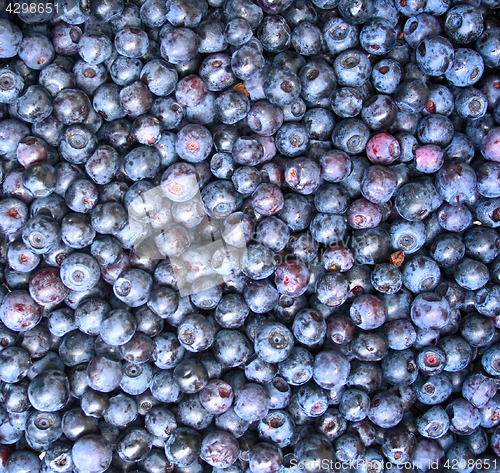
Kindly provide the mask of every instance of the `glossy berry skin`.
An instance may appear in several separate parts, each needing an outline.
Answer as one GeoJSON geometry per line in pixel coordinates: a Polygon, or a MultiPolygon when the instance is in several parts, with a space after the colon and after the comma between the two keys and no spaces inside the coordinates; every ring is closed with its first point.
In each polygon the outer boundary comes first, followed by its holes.
{"type": "Polygon", "coordinates": [[[36,85],[32,85],[27,88],[23,95],[18,98],[15,103],[14,106],[17,116],[27,123],[39,123],[48,117],[52,111],[52,106],[47,92],[43,87],[36,85]]]}
{"type": "Polygon", "coordinates": [[[323,318],[316,312],[312,310],[304,309],[296,314],[292,328],[292,330],[297,341],[307,346],[312,346],[323,341],[326,331],[326,324],[323,318]]]}
{"type": "Polygon", "coordinates": [[[465,119],[474,119],[483,117],[486,113],[488,106],[488,102],[486,96],[479,90],[471,88],[460,93],[455,100],[455,107],[458,114],[465,119]]]}
{"type": "Polygon", "coordinates": [[[24,272],[29,272],[35,269],[38,265],[40,261],[41,257],[27,248],[22,241],[17,241],[10,244],[7,251],[7,260],[9,264],[14,270],[24,272]]]}
{"type": "Polygon", "coordinates": [[[309,417],[318,417],[325,413],[328,407],[328,400],[324,390],[312,384],[307,384],[300,387],[297,392],[296,402],[300,410],[309,417]]]}
{"type": "Polygon", "coordinates": [[[70,388],[68,379],[64,373],[56,370],[49,370],[41,373],[34,377],[29,386],[28,391],[28,398],[35,409],[44,412],[52,412],[57,411],[64,407],[68,403],[70,392],[70,388]]]}
{"type": "Polygon", "coordinates": [[[498,369],[499,365],[498,362],[498,358],[499,352],[497,347],[494,346],[487,349],[481,358],[481,363],[486,372],[491,375],[496,376],[499,370],[498,369]]]}
{"type": "Polygon", "coordinates": [[[457,205],[462,202],[471,198],[475,189],[477,180],[476,175],[470,166],[465,163],[450,163],[444,165],[437,174],[436,179],[436,188],[446,201],[453,205],[457,205]]]}
{"type": "Polygon", "coordinates": [[[11,292],[5,296],[0,307],[0,319],[6,327],[17,332],[29,330],[38,324],[42,316],[41,309],[32,298],[27,291],[21,290],[17,290],[11,292]]]}
{"type": "Polygon", "coordinates": [[[341,18],[337,17],[328,19],[323,28],[323,31],[327,49],[333,56],[343,51],[358,46],[358,27],[352,23],[341,18]]]}
{"type": "Polygon", "coordinates": [[[0,20],[0,156],[0,394],[0,468],[13,473],[142,472],[286,473],[300,469],[316,473],[330,461],[357,461],[356,473],[374,473],[415,460],[424,471],[449,468],[444,462],[467,460],[463,473],[473,473],[500,451],[500,398],[496,395],[500,366],[499,336],[500,320],[500,86],[500,32],[495,17],[500,1],[394,0],[193,0],[160,1],[92,0],[51,13],[18,13],[19,20],[0,20]]]}
{"type": "Polygon", "coordinates": [[[364,103],[364,106],[361,112],[361,117],[371,130],[387,130],[394,122],[396,117],[397,111],[396,105],[392,99],[385,95],[379,94],[374,96],[364,103]]]}
{"type": "Polygon", "coordinates": [[[401,65],[396,61],[392,59],[383,59],[374,65],[371,76],[371,80],[374,87],[378,92],[388,94],[394,93],[396,91],[397,87],[401,81],[403,71],[401,65]]]}
{"type": "Polygon", "coordinates": [[[345,272],[352,268],[354,264],[354,257],[350,249],[342,245],[338,245],[333,247],[327,248],[323,254],[323,265],[326,270],[345,272]]]}
{"type": "Polygon", "coordinates": [[[396,35],[390,22],[381,18],[377,18],[367,22],[360,31],[360,42],[363,49],[369,53],[377,55],[383,55],[391,51],[395,45],[396,41],[396,35]]]}
{"type": "Polygon", "coordinates": [[[417,336],[416,331],[410,321],[397,319],[387,323],[384,326],[384,332],[387,338],[389,348],[396,350],[405,350],[414,344],[417,336]]]}
{"type": "Polygon", "coordinates": [[[385,309],[380,299],[372,295],[364,294],[366,295],[361,295],[355,298],[350,309],[350,316],[354,323],[360,328],[364,330],[372,330],[379,327],[384,324],[386,317],[385,309]]]}
{"type": "Polygon", "coordinates": [[[234,436],[227,432],[223,431],[213,431],[203,439],[200,452],[200,457],[213,467],[221,468],[226,468],[232,465],[236,460],[240,450],[238,442],[234,436]]]}
{"type": "Polygon", "coordinates": [[[121,362],[119,362],[103,356],[94,357],[87,367],[87,377],[89,386],[96,391],[107,393],[113,391],[120,383],[123,375],[121,362]]]}
{"type": "Polygon", "coordinates": [[[484,61],[480,54],[470,49],[460,48],[455,51],[455,56],[451,65],[444,75],[453,85],[460,87],[464,87],[473,85],[479,81],[484,72],[484,61]]]}
{"type": "Polygon", "coordinates": [[[268,101],[259,101],[253,104],[248,112],[248,123],[253,132],[263,136],[272,136],[280,129],[283,122],[283,111],[278,107],[269,103],[268,101]]]}
{"type": "Polygon", "coordinates": [[[335,59],[334,66],[335,73],[337,76],[338,83],[343,86],[358,87],[363,85],[369,78],[372,69],[369,61],[366,55],[360,51],[356,50],[344,51],[335,59]]]}
{"type": "Polygon", "coordinates": [[[487,160],[495,162],[500,162],[500,153],[498,150],[498,140],[500,136],[500,128],[493,128],[485,135],[482,141],[481,146],[481,151],[483,155],[487,160]]]}
{"type": "MultiPolygon", "coordinates": [[[[385,229],[379,228],[367,228],[355,232],[352,245],[355,261],[359,264],[377,264],[382,262],[387,258],[390,248],[390,241],[389,236],[385,229]]],[[[368,291],[369,287],[367,284],[367,277],[366,273],[362,275],[356,275],[354,279],[363,283],[360,285],[364,291],[368,291]]]]}
{"type": "Polygon", "coordinates": [[[215,101],[215,112],[220,121],[226,124],[234,124],[245,118],[247,116],[250,109],[250,105],[249,101],[244,94],[241,93],[234,90],[229,90],[220,94],[215,101]]]}
{"type": "Polygon", "coordinates": [[[10,346],[1,351],[1,358],[2,374],[1,378],[4,383],[15,383],[26,377],[32,365],[30,354],[22,348],[10,346]]]}
{"type": "Polygon", "coordinates": [[[417,418],[415,423],[420,434],[427,438],[439,438],[446,434],[449,428],[450,423],[447,415],[443,408],[439,406],[436,406],[431,408],[417,418]]]}
{"type": "Polygon", "coordinates": [[[475,227],[468,231],[465,235],[464,241],[467,254],[472,257],[484,263],[489,263],[497,257],[499,250],[500,242],[498,242],[498,235],[494,230],[482,227],[475,227]]]}
{"type": "Polygon", "coordinates": [[[112,44],[110,38],[104,34],[96,31],[82,35],[78,44],[78,53],[84,61],[90,64],[100,64],[107,60],[112,55],[112,44]]]}
{"type": "Polygon", "coordinates": [[[276,444],[282,448],[287,446],[291,443],[295,430],[295,425],[290,415],[286,411],[280,410],[281,411],[273,410],[264,419],[260,421],[258,427],[259,431],[259,435],[262,439],[276,444]]]}
{"type": "Polygon", "coordinates": [[[261,280],[263,281],[250,282],[244,290],[243,294],[245,301],[250,309],[254,312],[259,313],[265,313],[272,309],[277,303],[279,299],[279,293],[271,284],[268,280],[261,280]]]}
{"type": "Polygon", "coordinates": [[[440,169],[444,162],[444,154],[441,148],[436,145],[429,144],[421,147],[417,149],[415,158],[416,168],[418,170],[425,173],[432,173],[436,172],[440,169]]]}
{"type": "Polygon", "coordinates": [[[53,103],[54,113],[57,119],[66,125],[70,125],[84,122],[90,111],[91,105],[88,96],[80,90],[76,89],[62,89],[56,96],[53,103]]]}
{"type": "Polygon", "coordinates": [[[333,150],[324,154],[320,159],[321,173],[321,177],[327,181],[334,183],[339,182],[346,178],[351,173],[352,165],[349,156],[345,153],[337,150],[333,150]]]}
{"type": "Polygon", "coordinates": [[[413,302],[412,305],[410,314],[413,322],[419,327],[426,330],[437,330],[443,328],[448,322],[450,314],[450,310],[449,305],[446,299],[433,293],[424,293],[418,295],[413,302]]]}
{"type": "Polygon", "coordinates": [[[320,302],[330,307],[335,307],[339,306],[345,302],[349,295],[349,283],[346,277],[342,274],[335,272],[328,272],[317,281],[316,286],[317,296],[320,302]]]}
{"type": "Polygon", "coordinates": [[[119,310],[109,311],[103,321],[101,322],[100,329],[101,336],[106,343],[116,346],[122,345],[130,340],[134,334],[136,325],[135,320],[129,312],[124,310],[118,309],[119,310]]]}
{"type": "Polygon", "coordinates": [[[453,124],[449,118],[443,115],[437,114],[432,114],[425,117],[419,122],[417,130],[419,140],[425,144],[432,143],[444,148],[449,145],[453,138],[454,127],[453,124]]]}
{"type": "Polygon", "coordinates": [[[175,163],[170,166],[167,169],[162,175],[161,182],[163,192],[168,199],[174,202],[184,202],[189,200],[195,196],[198,190],[197,187],[197,181],[198,179],[196,170],[193,165],[186,163],[175,163]]]}
{"type": "Polygon", "coordinates": [[[397,425],[402,420],[403,414],[402,404],[400,400],[397,396],[387,393],[380,394],[371,399],[371,405],[368,414],[368,418],[377,425],[384,428],[391,428],[397,425]]]}
{"type": "Polygon", "coordinates": [[[112,458],[112,447],[102,435],[91,434],[82,437],[76,441],[72,448],[72,456],[75,466],[79,468],[84,468],[93,473],[102,473],[110,466],[112,458]],[[94,453],[91,459],[89,459],[88,451],[93,451],[94,453]]]}
{"type": "Polygon", "coordinates": [[[350,371],[350,366],[347,360],[343,355],[336,351],[323,351],[315,357],[313,369],[313,377],[317,384],[324,389],[332,389],[333,387],[345,384],[350,371]]]}
{"type": "Polygon", "coordinates": [[[404,264],[402,273],[403,275],[403,283],[408,289],[414,293],[418,293],[427,291],[431,291],[436,287],[440,280],[440,273],[439,266],[430,258],[423,256],[416,256],[404,264]]]}
{"type": "Polygon", "coordinates": [[[276,146],[279,152],[280,152],[286,156],[295,157],[304,153],[309,143],[309,137],[305,128],[302,124],[295,123],[285,123],[278,131],[276,137],[276,146]]]}
{"type": "Polygon", "coordinates": [[[406,22],[403,29],[404,39],[408,45],[415,49],[421,42],[424,38],[441,33],[442,29],[440,24],[434,16],[426,12],[410,17],[406,22]]]}
{"type": "Polygon", "coordinates": [[[396,190],[397,183],[396,178],[390,170],[383,166],[374,165],[367,169],[364,173],[361,183],[361,192],[364,197],[371,202],[377,204],[381,204],[389,201],[396,190]]]}
{"type": "Polygon", "coordinates": [[[277,323],[273,323],[269,322],[258,329],[255,335],[254,346],[256,353],[265,361],[272,363],[278,363],[284,361],[290,354],[294,346],[293,335],[284,325],[277,323]]]}
{"type": "Polygon", "coordinates": [[[274,251],[282,251],[288,243],[290,232],[289,227],[281,220],[276,217],[272,216],[263,219],[258,225],[256,229],[257,235],[257,240],[261,242],[266,247],[274,251]]]}
{"type": "Polygon", "coordinates": [[[380,208],[377,204],[365,199],[358,199],[351,204],[348,210],[347,219],[350,226],[355,229],[364,229],[377,227],[380,223],[382,219],[382,213],[380,208]]]}
{"type": "Polygon", "coordinates": [[[242,270],[245,275],[255,280],[265,279],[274,273],[275,267],[275,254],[263,245],[250,245],[241,260],[242,266],[242,270]]]}
{"type": "Polygon", "coordinates": [[[276,186],[272,184],[263,183],[260,184],[252,195],[252,203],[254,208],[261,214],[265,216],[270,216],[280,211],[284,205],[284,199],[282,191],[276,186]]]}
{"type": "Polygon", "coordinates": [[[9,458],[5,463],[5,468],[10,471],[15,472],[28,471],[40,471],[40,461],[36,453],[26,450],[19,450],[12,453],[9,458]]]}
{"type": "Polygon", "coordinates": [[[428,103],[429,89],[423,81],[417,78],[413,78],[402,82],[396,89],[394,97],[396,105],[401,112],[405,112],[414,113],[422,111],[428,103]]]}
{"type": "Polygon", "coordinates": [[[137,58],[144,56],[148,50],[149,44],[149,40],[146,33],[138,28],[132,28],[124,28],[117,32],[114,41],[115,47],[118,53],[126,57],[137,58]]]}
{"type": "Polygon", "coordinates": [[[266,416],[269,408],[269,394],[262,386],[252,383],[244,385],[236,394],[234,408],[237,415],[244,420],[249,422],[259,420],[266,416]]]}
{"type": "Polygon", "coordinates": [[[425,107],[422,111],[423,115],[438,114],[448,116],[454,111],[454,96],[447,86],[433,84],[428,87],[429,91],[428,101],[425,107]]]}
{"type": "Polygon", "coordinates": [[[215,333],[215,328],[212,320],[211,319],[198,314],[191,314],[190,316],[186,317],[178,327],[177,332],[179,341],[186,350],[193,352],[199,352],[204,350],[213,345],[215,333]]]}
{"type": "Polygon", "coordinates": [[[345,213],[349,206],[349,199],[346,192],[341,186],[334,184],[325,184],[319,188],[314,197],[314,203],[317,210],[322,213],[331,213],[341,215],[345,213]]]}
{"type": "Polygon", "coordinates": [[[280,449],[274,444],[266,442],[257,443],[250,451],[248,457],[249,459],[250,471],[257,473],[277,473],[280,471],[282,464],[282,454],[280,449]]]}
{"type": "Polygon", "coordinates": [[[100,276],[100,272],[98,264],[91,256],[81,253],[74,253],[65,259],[61,265],[60,276],[63,283],[68,289],[73,290],[82,291],[89,290],[97,284],[100,276]]]}
{"type": "Polygon", "coordinates": [[[136,81],[121,89],[119,96],[120,105],[129,117],[135,118],[147,112],[151,109],[153,101],[151,93],[145,84],[139,81],[136,81]]]}
{"type": "Polygon", "coordinates": [[[478,426],[480,422],[479,411],[474,406],[464,399],[456,399],[450,403],[446,409],[449,415],[451,422],[450,428],[452,432],[458,433],[463,435],[468,433],[472,433],[478,426]],[[452,412],[453,416],[450,416],[452,412]]]}
{"type": "Polygon", "coordinates": [[[321,49],[321,31],[317,26],[307,22],[303,22],[294,28],[291,39],[294,45],[296,51],[304,56],[311,56],[318,53],[321,49]]]}
{"type": "Polygon", "coordinates": [[[53,46],[49,39],[41,33],[33,33],[33,34],[25,36],[22,39],[19,46],[19,56],[31,69],[40,70],[49,65],[54,59],[55,54],[53,46]]]}
{"type": "Polygon", "coordinates": [[[210,380],[206,386],[200,391],[200,401],[206,410],[213,414],[221,414],[227,411],[233,402],[234,394],[231,386],[227,383],[221,380],[210,380]]]}
{"type": "Polygon", "coordinates": [[[468,228],[472,222],[472,213],[465,207],[459,207],[444,203],[438,211],[438,223],[446,230],[460,232],[468,228]]]}
{"type": "Polygon", "coordinates": [[[321,182],[321,171],[319,166],[312,160],[305,158],[296,158],[288,164],[285,170],[285,181],[291,189],[301,194],[306,195],[314,193],[318,188],[321,182]]]}
{"type": "Polygon", "coordinates": [[[23,36],[20,30],[17,26],[6,19],[2,19],[2,23],[0,25],[0,33],[3,39],[2,44],[3,44],[2,49],[0,53],[2,58],[9,58],[14,56],[18,53],[23,36]]]}
{"type": "Polygon", "coordinates": [[[225,329],[217,333],[214,339],[213,350],[215,358],[222,366],[229,367],[236,367],[246,362],[250,353],[250,344],[247,338],[239,332],[225,329]]]}
{"type": "Polygon", "coordinates": [[[309,272],[306,266],[299,262],[288,262],[277,267],[275,273],[275,281],[278,291],[283,294],[288,296],[295,297],[302,295],[306,291],[309,278],[309,272]]]}
{"type": "Polygon", "coordinates": [[[488,282],[489,276],[486,265],[478,261],[466,257],[459,263],[455,269],[454,276],[458,284],[467,289],[474,290],[480,289],[482,287],[488,282]]]}
{"type": "Polygon", "coordinates": [[[176,421],[171,411],[162,406],[155,406],[145,415],[145,426],[149,433],[158,437],[165,439],[167,439],[170,435],[177,427],[176,421]]]}
{"type": "Polygon", "coordinates": [[[245,19],[241,18],[235,18],[227,23],[224,33],[225,33],[225,40],[230,44],[234,46],[239,46],[247,42],[252,36],[252,30],[250,25],[245,19]]]}
{"type": "Polygon", "coordinates": [[[453,234],[445,234],[438,237],[431,246],[431,255],[438,264],[443,267],[453,267],[462,259],[465,254],[465,246],[459,237],[453,234]]]}
{"type": "Polygon", "coordinates": [[[374,164],[378,164],[387,165],[393,163],[401,154],[399,142],[391,135],[387,133],[380,133],[373,136],[367,143],[366,150],[368,159],[374,164]]]}
{"type": "Polygon", "coordinates": [[[487,29],[478,39],[476,43],[476,49],[481,55],[485,63],[489,67],[497,67],[499,62],[498,55],[495,53],[498,42],[498,29],[487,29]]]}
{"type": "Polygon", "coordinates": [[[396,266],[392,264],[379,264],[374,270],[371,275],[371,280],[373,287],[381,293],[392,294],[398,293],[402,286],[402,274],[396,266]]]}
{"type": "Polygon", "coordinates": [[[345,118],[352,118],[356,116],[361,112],[362,106],[362,98],[361,98],[358,90],[354,87],[343,87],[336,89],[332,96],[332,109],[337,116],[345,118]]]}
{"type": "Polygon", "coordinates": [[[294,102],[299,96],[301,91],[301,87],[299,79],[293,72],[285,70],[281,68],[272,68],[267,75],[264,84],[264,93],[266,98],[273,104],[280,106],[288,105],[294,102]]]}
{"type": "Polygon", "coordinates": [[[483,31],[483,19],[471,5],[457,5],[447,12],[444,26],[445,28],[445,32],[450,39],[459,44],[467,44],[477,40],[481,35],[483,31]]]}
{"type": "Polygon", "coordinates": [[[427,38],[426,38],[418,45],[417,52],[417,63],[422,71],[432,76],[437,76],[446,73],[452,66],[452,62],[454,59],[454,50],[450,41],[440,36],[432,36],[427,38]]]}
{"type": "Polygon", "coordinates": [[[498,207],[499,201],[496,199],[492,199],[490,200],[483,200],[479,202],[476,211],[476,215],[479,221],[486,226],[495,228],[499,226],[498,221],[498,207]]]}
{"type": "MultiPolygon", "coordinates": [[[[279,365],[278,371],[280,376],[280,382],[276,387],[273,380],[273,385],[276,390],[277,388],[284,389],[282,395],[275,394],[281,402],[283,399],[291,396],[291,391],[289,386],[299,386],[308,382],[313,377],[313,369],[314,357],[305,349],[301,347],[295,347],[291,352],[287,359],[279,365]],[[287,383],[286,386],[281,386],[282,383],[287,383]]],[[[274,390],[267,389],[272,394],[274,390]]]]}
{"type": "Polygon", "coordinates": [[[49,268],[51,269],[38,270],[30,279],[29,288],[30,295],[37,304],[49,306],[53,306],[63,301],[68,294],[68,289],[63,284],[59,276],[59,271],[56,269],[49,268]]]}
{"type": "MultiPolygon", "coordinates": [[[[487,285],[479,291],[476,297],[476,303],[478,308],[478,312],[486,316],[492,316],[496,317],[496,310],[495,305],[498,295],[498,290],[496,286],[487,285]]],[[[478,319],[474,320],[474,324],[482,325],[486,333],[478,332],[480,343],[481,346],[488,338],[491,333],[488,326],[489,324],[486,319],[482,319],[478,319]]],[[[469,342],[472,343],[471,339],[469,342]]],[[[472,344],[477,344],[477,342],[472,344]]]]}
{"type": "Polygon", "coordinates": [[[447,336],[447,337],[440,339],[438,346],[440,348],[446,353],[446,363],[443,371],[456,372],[463,370],[470,360],[472,355],[472,350],[470,345],[462,338],[454,336],[447,336]]]}
{"type": "Polygon", "coordinates": [[[462,394],[466,400],[473,404],[476,408],[480,409],[486,405],[495,394],[496,390],[493,379],[479,373],[470,376],[466,379],[462,387],[462,394]]]}

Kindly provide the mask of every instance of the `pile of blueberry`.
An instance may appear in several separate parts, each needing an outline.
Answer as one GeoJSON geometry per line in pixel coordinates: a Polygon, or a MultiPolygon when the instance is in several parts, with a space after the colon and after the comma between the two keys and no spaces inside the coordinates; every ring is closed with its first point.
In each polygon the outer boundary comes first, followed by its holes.
{"type": "Polygon", "coordinates": [[[0,473],[384,473],[500,473],[500,179],[500,0],[55,0],[11,0],[0,17],[0,473]]]}

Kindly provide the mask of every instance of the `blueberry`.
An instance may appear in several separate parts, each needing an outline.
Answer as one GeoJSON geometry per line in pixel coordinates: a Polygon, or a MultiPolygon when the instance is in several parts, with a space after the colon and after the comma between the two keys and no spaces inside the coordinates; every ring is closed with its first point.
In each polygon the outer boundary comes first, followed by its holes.
{"type": "Polygon", "coordinates": [[[17,26],[6,19],[2,19],[0,26],[0,32],[2,39],[2,48],[0,52],[2,58],[7,58],[14,57],[19,51],[23,36],[20,30],[17,26]]]}
{"type": "Polygon", "coordinates": [[[19,473],[27,469],[35,471],[40,471],[40,461],[36,453],[26,450],[19,450],[12,453],[9,458],[6,462],[6,468],[15,473],[19,473]]]}
{"type": "Polygon", "coordinates": [[[346,119],[346,120],[339,122],[335,127],[332,134],[332,139],[336,147],[350,155],[354,155],[359,154],[365,150],[369,137],[369,131],[367,126],[359,119],[346,119]]]}
{"type": "Polygon", "coordinates": [[[203,439],[200,452],[200,457],[210,465],[219,468],[226,468],[231,466],[237,459],[240,449],[238,442],[234,436],[227,432],[221,431],[214,431],[209,434],[203,439]]]}
{"type": "Polygon", "coordinates": [[[476,42],[476,50],[478,51],[486,66],[493,68],[498,66],[499,62],[498,56],[496,53],[499,37],[500,30],[497,28],[490,28],[483,32],[480,36],[476,42]]]}
{"type": "Polygon", "coordinates": [[[445,73],[445,77],[455,86],[460,87],[471,86],[478,82],[484,73],[484,60],[480,54],[470,49],[460,48],[455,51],[455,56],[450,66],[445,73]]]}
{"type": "Polygon", "coordinates": [[[72,458],[74,463],[77,468],[85,468],[96,473],[104,472],[110,466],[112,458],[112,447],[102,435],[92,434],[91,434],[80,437],[75,443],[72,448],[72,458]],[[93,452],[93,454],[89,457],[89,452],[93,452]]]}
{"type": "Polygon", "coordinates": [[[94,31],[92,32],[83,34],[78,43],[78,52],[81,58],[86,62],[90,64],[100,64],[106,61],[111,55],[113,49],[111,39],[102,32],[94,31]]]}
{"type": "Polygon", "coordinates": [[[363,85],[369,79],[372,69],[369,60],[365,54],[357,50],[350,50],[341,53],[335,60],[334,65],[334,69],[337,76],[338,83],[343,86],[358,87],[363,85]]]}
{"type": "Polygon", "coordinates": [[[24,36],[20,41],[20,33],[17,27],[5,20],[9,25],[3,25],[4,34],[7,41],[4,54],[8,57],[14,56],[18,52],[20,57],[30,69],[40,70],[52,63],[55,56],[54,48],[51,42],[46,36],[41,33],[34,33],[24,36]]]}
{"type": "Polygon", "coordinates": [[[448,71],[455,67],[456,61],[460,60],[459,58],[455,59],[453,46],[448,40],[440,36],[432,36],[424,39],[417,47],[417,63],[423,72],[432,76],[438,76],[446,73],[451,78],[452,73],[448,71]]]}
{"type": "Polygon", "coordinates": [[[371,20],[364,24],[364,25],[360,32],[360,43],[364,50],[375,55],[383,55],[389,52],[394,48],[396,41],[396,34],[390,21],[379,17],[371,20]]]}

